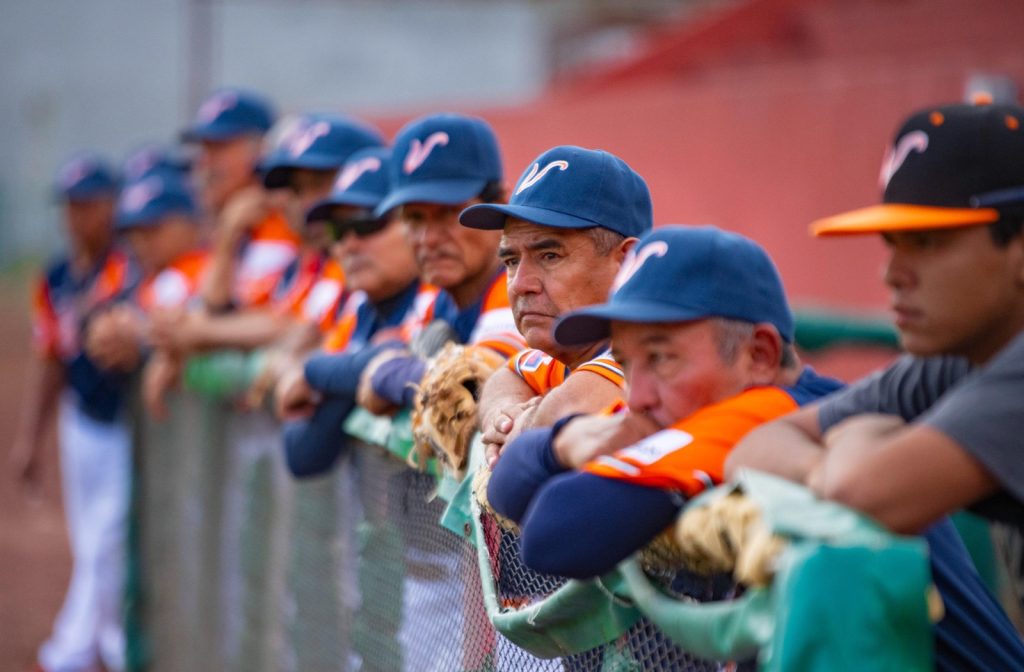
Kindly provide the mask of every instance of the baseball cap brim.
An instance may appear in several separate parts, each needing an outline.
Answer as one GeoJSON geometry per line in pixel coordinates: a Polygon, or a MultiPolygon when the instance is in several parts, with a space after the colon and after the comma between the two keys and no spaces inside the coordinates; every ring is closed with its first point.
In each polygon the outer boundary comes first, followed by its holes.
{"type": "Polygon", "coordinates": [[[881,204],[844,213],[815,221],[811,224],[810,231],[815,236],[853,235],[894,231],[908,231],[959,227],[996,222],[1000,216],[998,210],[987,208],[959,208],[898,204],[881,204]]]}
{"type": "Polygon", "coordinates": [[[306,223],[325,220],[329,218],[332,209],[336,206],[351,206],[372,209],[380,202],[380,195],[367,192],[357,192],[349,191],[338,197],[331,197],[318,202],[307,212],[305,219],[306,223]]]}
{"type": "Polygon", "coordinates": [[[465,178],[422,182],[411,184],[391,191],[377,207],[374,213],[380,217],[396,207],[409,203],[434,203],[446,205],[455,205],[463,203],[472,199],[479,195],[488,182],[485,178],[465,178]]]}
{"type": "Polygon", "coordinates": [[[569,229],[580,229],[593,228],[601,225],[593,221],[553,210],[531,206],[495,204],[478,204],[469,207],[460,214],[460,224],[470,228],[490,230],[502,229],[509,217],[515,218],[545,226],[569,229]]]}
{"type": "Polygon", "coordinates": [[[163,219],[172,215],[182,215],[192,217],[197,214],[194,208],[182,205],[171,207],[152,209],[143,209],[137,213],[129,214],[119,213],[115,222],[115,228],[120,231],[131,229],[147,228],[159,224],[163,219]]]}
{"type": "Polygon", "coordinates": [[[612,321],[639,323],[683,322],[702,318],[706,315],[698,315],[682,307],[655,302],[630,300],[596,305],[572,312],[562,317],[554,327],[553,334],[557,343],[566,346],[576,346],[609,339],[612,321]]]}
{"type": "Polygon", "coordinates": [[[309,170],[336,171],[340,169],[341,163],[337,156],[328,156],[312,154],[297,157],[287,156],[270,156],[261,163],[258,169],[263,175],[264,186],[269,189],[283,188],[288,185],[289,174],[294,170],[309,170]]]}

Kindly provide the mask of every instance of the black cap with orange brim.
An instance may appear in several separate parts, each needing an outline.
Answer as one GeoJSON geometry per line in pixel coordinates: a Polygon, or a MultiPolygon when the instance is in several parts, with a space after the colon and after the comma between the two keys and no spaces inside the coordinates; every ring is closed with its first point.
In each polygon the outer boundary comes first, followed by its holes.
{"type": "Polygon", "coordinates": [[[880,180],[884,188],[883,203],[815,221],[810,227],[815,236],[827,236],[962,227],[996,222],[1007,209],[1020,210],[1024,207],[1024,109],[1014,105],[955,104],[926,109],[911,116],[899,131],[883,162],[880,180]]]}

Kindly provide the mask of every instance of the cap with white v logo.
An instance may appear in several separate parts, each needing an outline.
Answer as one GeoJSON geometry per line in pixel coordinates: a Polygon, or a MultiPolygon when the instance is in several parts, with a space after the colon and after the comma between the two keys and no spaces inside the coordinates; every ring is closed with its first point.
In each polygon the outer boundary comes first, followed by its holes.
{"type": "Polygon", "coordinates": [[[275,147],[262,160],[260,166],[264,184],[268,189],[281,188],[288,185],[291,173],[297,169],[322,170],[338,170],[355,151],[370,147],[379,147],[386,144],[382,135],[375,127],[354,118],[339,114],[307,114],[294,119],[275,147]]]}
{"type": "Polygon", "coordinates": [[[377,209],[377,214],[381,215],[398,206],[415,202],[457,205],[475,198],[489,183],[502,181],[503,174],[500,153],[496,136],[490,126],[481,118],[456,114],[436,114],[417,119],[403,127],[395,138],[389,175],[391,188],[387,196],[377,209]]]}
{"type": "Polygon", "coordinates": [[[660,226],[640,239],[623,263],[608,302],[578,310],[566,315],[555,325],[554,336],[559,344],[571,346],[603,340],[609,338],[612,321],[646,324],[684,322],[712,318],[724,318],[747,322],[772,324],[786,342],[793,342],[794,322],[778,271],[766,251],[749,238],[711,226],[673,226],[660,226]]]}
{"type": "Polygon", "coordinates": [[[389,191],[388,175],[391,153],[387,147],[371,147],[353,153],[340,171],[331,192],[328,197],[313,205],[306,215],[306,223],[328,219],[335,206],[343,205],[373,209],[380,203],[389,191]]]}
{"type": "Polygon", "coordinates": [[[637,237],[651,229],[653,220],[651,197],[645,181],[621,159],[607,152],[566,145],[550,148],[529,165],[518,181],[508,204],[485,204],[470,206],[460,216],[460,222],[467,227],[483,229],[502,229],[509,216],[544,226],[575,229],[602,227],[629,237],[637,237]]]}
{"type": "Polygon", "coordinates": [[[958,227],[990,223],[1000,219],[1000,212],[1009,209],[1024,210],[1024,109],[1015,105],[983,103],[959,104],[927,108],[909,116],[885,154],[879,178],[884,191],[882,204],[845,213],[813,222],[812,233],[820,236],[958,227]]]}

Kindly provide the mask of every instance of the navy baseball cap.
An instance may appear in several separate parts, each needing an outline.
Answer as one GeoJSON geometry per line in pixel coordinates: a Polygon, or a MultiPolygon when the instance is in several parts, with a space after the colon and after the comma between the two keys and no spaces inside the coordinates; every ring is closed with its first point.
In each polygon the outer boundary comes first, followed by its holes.
{"type": "Polygon", "coordinates": [[[681,322],[719,317],[754,323],[769,323],[775,326],[784,340],[791,343],[794,335],[794,322],[777,269],[764,249],[748,238],[710,226],[663,226],[642,237],[624,261],[608,302],[569,313],[556,323],[553,337],[562,345],[572,346],[608,339],[612,321],[639,323],[681,322]]]}
{"type": "Polygon", "coordinates": [[[189,142],[212,141],[225,141],[247,134],[262,135],[270,129],[274,122],[275,114],[271,103],[262,96],[254,92],[238,88],[223,88],[214,92],[202,103],[191,126],[185,129],[181,135],[183,141],[189,142]]]}
{"type": "Polygon", "coordinates": [[[199,213],[195,198],[183,177],[170,172],[154,172],[139,180],[125,185],[118,201],[116,217],[116,228],[120,230],[157,225],[161,219],[171,214],[181,214],[193,217],[199,213]]]}
{"type": "Polygon", "coordinates": [[[1015,105],[981,102],[930,107],[912,114],[899,130],[884,158],[880,178],[883,189],[882,204],[845,213],[813,222],[812,234],[821,236],[958,227],[992,223],[1000,219],[1002,211],[1024,211],[1024,108],[1015,105]]]}
{"type": "Polygon", "coordinates": [[[389,191],[388,174],[392,151],[384,147],[373,147],[354,152],[342,169],[329,196],[315,204],[306,215],[306,223],[327,219],[334,206],[345,205],[370,209],[374,209],[382,201],[389,191]]]}
{"type": "Polygon", "coordinates": [[[468,227],[482,229],[501,229],[509,216],[545,226],[570,229],[602,227],[629,237],[638,237],[651,230],[653,221],[651,197],[645,181],[622,160],[608,152],[571,146],[559,146],[542,153],[522,175],[517,183],[509,204],[479,204],[471,206],[461,213],[459,222],[468,227]]]}
{"type": "Polygon", "coordinates": [[[414,120],[400,130],[394,142],[390,172],[391,191],[377,209],[378,216],[405,203],[420,202],[456,205],[476,197],[488,183],[502,181],[503,173],[497,138],[489,125],[480,118],[455,114],[437,114],[414,120]]]}
{"type": "Polygon", "coordinates": [[[260,164],[260,169],[264,174],[263,181],[268,190],[287,186],[290,172],[295,169],[328,170],[339,170],[354,151],[369,147],[378,147],[386,144],[382,134],[370,125],[349,117],[338,115],[311,114],[300,117],[288,130],[275,149],[268,154],[260,164]]]}
{"type": "Polygon", "coordinates": [[[82,201],[116,196],[119,188],[119,179],[115,171],[109,163],[99,155],[91,153],[81,153],[71,158],[62,165],[57,172],[54,193],[59,200],[82,201]]]}
{"type": "Polygon", "coordinates": [[[147,144],[136,149],[125,159],[122,165],[122,174],[126,182],[135,182],[154,172],[169,172],[181,174],[187,173],[191,167],[191,158],[181,146],[170,147],[154,144],[147,144]]]}

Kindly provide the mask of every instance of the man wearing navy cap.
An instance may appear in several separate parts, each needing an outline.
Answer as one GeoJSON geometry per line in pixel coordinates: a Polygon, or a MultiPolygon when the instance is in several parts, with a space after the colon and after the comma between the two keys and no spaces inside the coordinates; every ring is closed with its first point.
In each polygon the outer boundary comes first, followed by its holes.
{"type": "Polygon", "coordinates": [[[661,227],[642,237],[623,264],[609,302],[572,312],[557,323],[553,336],[562,345],[571,347],[611,337],[613,353],[626,372],[629,412],[587,417],[568,416],[549,430],[530,430],[511,443],[496,466],[487,492],[496,511],[522,523],[522,554],[526,564],[544,573],[587,578],[608,571],[670,525],[685,499],[722,480],[723,461],[732,443],[751,427],[838,388],[839,384],[800,365],[793,349],[793,320],[777,271],[765,251],[749,239],[711,227],[661,227]],[[708,422],[715,426],[715,434],[701,435],[708,422]]]}
{"type": "Polygon", "coordinates": [[[208,266],[208,253],[200,247],[199,206],[182,176],[171,172],[152,172],[141,179],[126,185],[118,201],[116,224],[118,230],[127,240],[141,268],[143,278],[135,292],[134,307],[123,304],[104,312],[91,322],[86,342],[89,353],[106,369],[132,370],[152,347],[143,375],[143,399],[148,410],[158,417],[163,417],[163,392],[177,378],[179,354],[161,347],[152,337],[152,323],[163,314],[178,316],[187,306],[196,302],[200,284],[208,266]]]}
{"type": "Polygon", "coordinates": [[[284,216],[273,207],[259,179],[258,165],[263,137],[272,127],[275,117],[271,104],[257,93],[237,88],[225,88],[216,91],[202,103],[192,124],[181,133],[183,141],[200,145],[193,172],[201,204],[214,225],[210,269],[205,280],[202,294],[205,307],[214,313],[269,304],[275,285],[297,254],[300,238],[292,229],[284,216]]]}
{"type": "Polygon", "coordinates": [[[43,435],[58,408],[58,434],[64,503],[74,565],[71,582],[51,637],[39,651],[39,664],[46,670],[92,670],[102,662],[109,670],[121,670],[125,661],[121,606],[124,546],[130,475],[130,436],[122,412],[127,379],[104,371],[85,353],[83,345],[86,327],[95,314],[131,290],[136,275],[126,256],[113,246],[113,207],[119,187],[117,176],[107,163],[97,155],[83,154],[68,161],[58,172],[56,190],[65,220],[68,251],[49,265],[36,287],[33,315],[33,336],[39,357],[13,452],[18,475],[27,485],[36,486],[43,435]]]}
{"type": "MultiPolygon", "coordinates": [[[[378,215],[395,209],[413,247],[423,281],[441,288],[436,300],[424,312],[421,327],[437,319],[447,322],[460,342],[491,348],[507,358],[520,350],[525,343],[516,328],[507,293],[506,277],[496,253],[500,232],[467,228],[459,225],[459,212],[474,204],[504,202],[503,174],[497,139],[489,125],[480,118],[453,114],[437,114],[412,121],[401,130],[395,139],[388,197],[377,207],[378,215]]],[[[360,387],[360,403],[377,414],[411,404],[412,384],[421,381],[425,364],[418,358],[393,349],[381,354],[366,368],[360,387]]]]}
{"type": "Polygon", "coordinates": [[[544,152],[522,173],[509,204],[472,205],[459,216],[462,224],[471,228],[504,230],[498,253],[508,275],[508,292],[516,324],[530,348],[519,353],[489,379],[477,410],[490,464],[494,462],[507,439],[532,426],[548,426],[565,414],[597,411],[622,398],[623,374],[602,341],[567,347],[555,342],[551,334],[555,320],[565,312],[605,300],[628,249],[652,227],[652,206],[648,189],[643,179],[618,157],[603,151],[561,145],[544,152]]]}
{"type": "Polygon", "coordinates": [[[388,191],[387,169],[391,152],[379,147],[355,153],[340,175],[334,191],[310,210],[307,218],[325,225],[334,241],[331,252],[344,270],[352,293],[322,343],[322,352],[295,362],[283,371],[274,396],[278,412],[287,422],[284,431],[287,466],[297,477],[313,476],[333,467],[344,446],[341,424],[355,405],[356,383],[368,360],[379,351],[373,344],[381,338],[400,341],[402,328],[416,320],[416,308],[432,300],[436,292],[420,281],[412,250],[400,223],[389,212],[379,218],[373,211],[388,191]]]}
{"type": "Polygon", "coordinates": [[[260,163],[267,206],[285,215],[291,229],[302,237],[298,253],[282,274],[270,297],[270,305],[218,315],[194,311],[185,316],[169,314],[154,323],[153,336],[157,343],[184,356],[194,351],[221,348],[250,349],[267,345],[280,338],[286,338],[300,349],[312,347],[336,309],[344,292],[343,273],[327,256],[328,240],[320,223],[306,221],[306,212],[329,193],[338,171],[353,153],[364,148],[381,146],[384,138],[371,126],[343,115],[307,114],[296,118],[282,134],[277,144],[260,163]],[[307,300],[312,296],[317,305],[307,300]]]}

